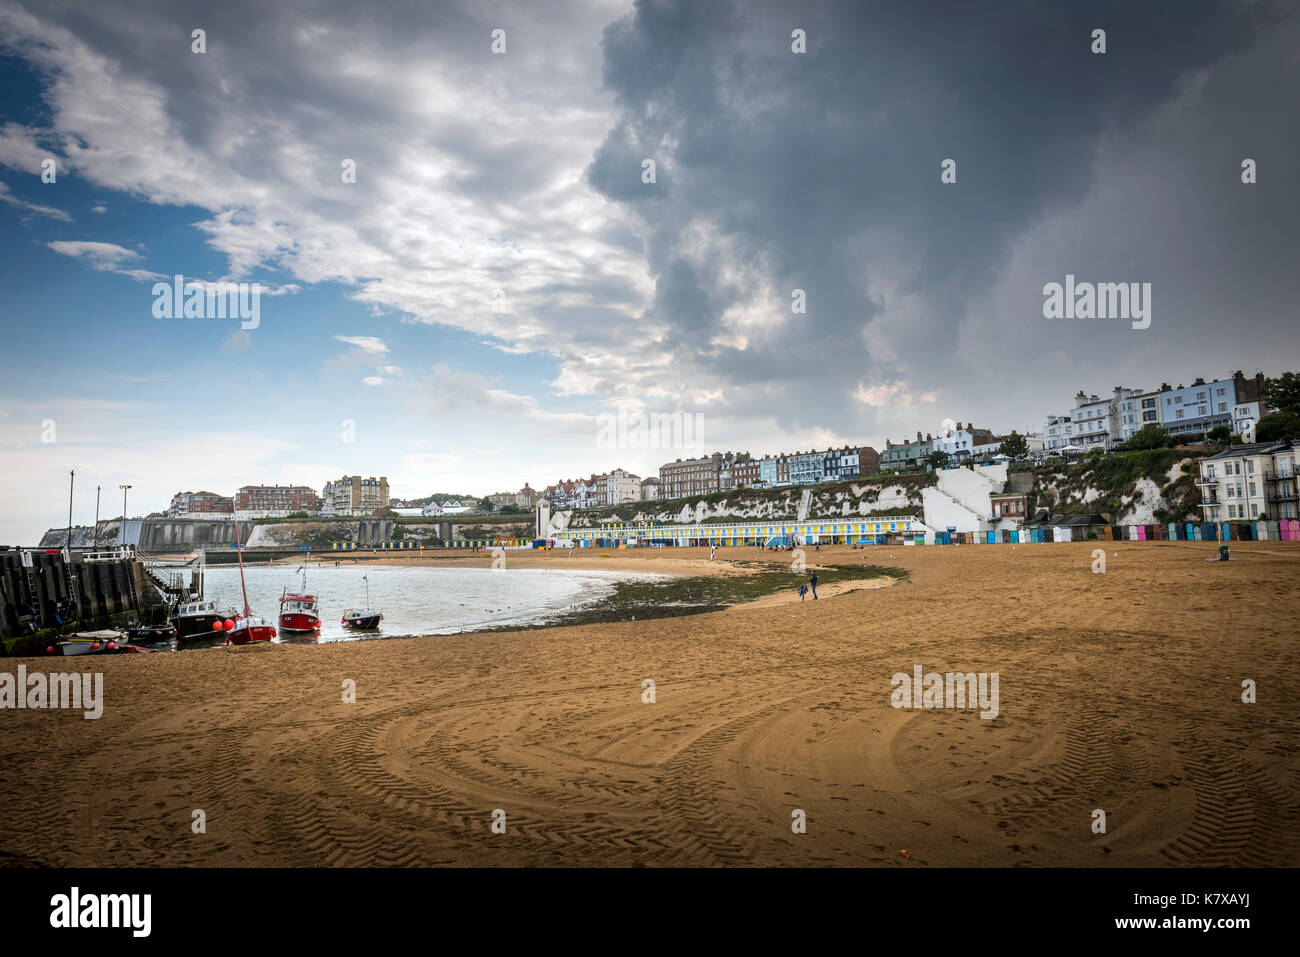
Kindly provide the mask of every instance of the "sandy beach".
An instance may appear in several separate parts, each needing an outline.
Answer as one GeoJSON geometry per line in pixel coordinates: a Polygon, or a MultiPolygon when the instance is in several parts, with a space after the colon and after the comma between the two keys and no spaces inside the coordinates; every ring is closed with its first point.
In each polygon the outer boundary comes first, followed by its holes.
{"type": "MultiPolygon", "coordinates": [[[[720,612],[680,618],[500,633],[304,646],[270,646],[86,659],[4,659],[0,670],[104,671],[106,704],[99,721],[66,711],[0,710],[1,865],[240,865],[870,865],[1295,866],[1300,863],[1300,677],[1296,675],[1298,544],[1234,542],[1232,563],[1205,563],[1214,547],[1199,542],[824,548],[806,561],[901,567],[909,578],[888,587],[840,585],[804,603],[791,591],[720,612]],[[987,721],[974,709],[895,709],[890,676],[925,671],[998,673],[1000,714],[987,721]],[[1257,682],[1258,704],[1242,703],[1242,680],[1257,682]],[[1093,549],[1105,546],[1106,573],[1092,573],[1093,549]],[[791,832],[794,812],[806,813],[806,833],[791,832]],[[1106,811],[1106,833],[1092,831],[1096,809],[1106,811]],[[347,681],[355,682],[356,703],[341,700],[347,681]],[[205,817],[206,833],[192,832],[196,809],[205,817]],[[491,830],[497,810],[504,812],[505,834],[491,830]],[[646,679],[654,682],[654,703],[643,702],[646,679]]],[[[510,567],[585,567],[690,574],[745,574],[731,563],[790,559],[752,549],[719,549],[717,562],[683,548],[675,551],[508,553],[510,567]]],[[[487,564],[484,554],[383,560],[487,564]]]]}

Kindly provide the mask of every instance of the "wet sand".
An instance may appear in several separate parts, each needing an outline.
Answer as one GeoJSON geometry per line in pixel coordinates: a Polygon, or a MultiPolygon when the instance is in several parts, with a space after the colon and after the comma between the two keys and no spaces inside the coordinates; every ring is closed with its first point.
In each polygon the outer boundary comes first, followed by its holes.
{"type": "MultiPolygon", "coordinates": [[[[1091,573],[1093,544],[846,549],[807,551],[807,562],[880,564],[905,569],[911,578],[890,587],[843,587],[802,604],[792,592],[714,613],[683,618],[502,633],[301,647],[269,646],[106,658],[0,660],[0,669],[103,670],[107,703],[101,720],[55,711],[0,711],[0,863],[56,865],[1084,865],[1300,865],[1300,677],[1296,676],[1298,544],[1239,543],[1230,564],[1206,563],[1212,545],[1172,543],[1105,543],[1106,574],[1091,573]],[[1000,715],[984,721],[975,710],[899,710],[890,705],[892,675],[920,665],[927,671],[998,672],[1000,715]],[[1242,679],[1258,682],[1258,704],[1242,704],[1242,679]],[[1092,833],[1094,808],[1107,812],[1107,833],[1092,833]],[[806,812],[807,833],[791,833],[795,810],[806,812]],[[206,833],[192,833],[193,810],[206,814],[206,833]],[[344,681],[355,681],[356,703],[341,701],[344,681]],[[643,680],[655,681],[655,703],[643,703],[643,680]],[[490,829],[497,809],[505,812],[506,833],[490,829]]],[[[741,561],[788,559],[752,549],[720,549],[717,563],[690,551],[610,552],[608,558],[507,552],[509,562],[700,574],[741,561]]]]}

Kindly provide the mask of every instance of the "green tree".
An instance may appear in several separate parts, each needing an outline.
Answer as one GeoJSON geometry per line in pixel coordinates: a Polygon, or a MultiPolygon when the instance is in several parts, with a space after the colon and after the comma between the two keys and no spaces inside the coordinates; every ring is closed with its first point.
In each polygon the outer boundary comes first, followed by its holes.
{"type": "Polygon", "coordinates": [[[1258,423],[1255,430],[1255,438],[1257,442],[1271,442],[1288,440],[1300,437],[1300,415],[1289,412],[1277,412],[1264,416],[1258,423]]]}
{"type": "Polygon", "coordinates": [[[948,465],[949,459],[948,453],[942,450],[934,450],[926,457],[925,462],[932,469],[939,469],[944,468],[948,465]]]}
{"type": "Polygon", "coordinates": [[[1154,424],[1144,426],[1128,439],[1127,443],[1129,450],[1140,451],[1172,447],[1175,443],[1175,439],[1166,429],[1154,424]]]}
{"type": "Polygon", "coordinates": [[[491,513],[493,510],[493,506],[491,500],[487,497],[482,497],[477,504],[478,511],[482,512],[491,513]]]}
{"type": "Polygon", "coordinates": [[[999,447],[999,453],[1006,456],[1013,461],[1017,461],[1027,456],[1028,452],[1028,443],[1026,438],[1013,430],[1009,435],[1005,436],[999,447]]]}
{"type": "Polygon", "coordinates": [[[1233,436],[1229,427],[1221,425],[1213,428],[1209,430],[1206,436],[1207,440],[1223,445],[1231,442],[1233,436]]]}
{"type": "Polygon", "coordinates": [[[1286,372],[1277,378],[1265,378],[1263,388],[1264,398],[1268,406],[1281,412],[1300,415],[1300,373],[1286,372]]]}

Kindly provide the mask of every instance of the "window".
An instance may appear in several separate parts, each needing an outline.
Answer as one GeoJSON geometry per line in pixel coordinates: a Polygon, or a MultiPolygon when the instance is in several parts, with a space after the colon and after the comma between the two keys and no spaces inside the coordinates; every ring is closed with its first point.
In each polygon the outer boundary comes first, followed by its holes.
{"type": "Polygon", "coordinates": [[[1183,398],[1181,395],[1179,395],[1175,397],[1175,404],[1182,404],[1183,398]]]}
{"type": "Polygon", "coordinates": [[[1206,397],[1206,393],[1203,391],[1196,393],[1196,398],[1198,402],[1203,402],[1206,397]]]}
{"type": "Polygon", "coordinates": [[[1181,410],[1177,410],[1176,417],[1178,419],[1182,419],[1183,417],[1183,410],[1179,409],[1181,410]]]}
{"type": "Polygon", "coordinates": [[[1255,482],[1249,482],[1249,495],[1254,498],[1257,494],[1255,482]]]}
{"type": "Polygon", "coordinates": [[[1223,396],[1225,393],[1225,389],[1221,387],[1219,389],[1218,387],[1216,394],[1219,396],[1223,396]]]}
{"type": "Polygon", "coordinates": [[[1255,462],[1253,459],[1247,461],[1247,474],[1255,474],[1255,462]]]}
{"type": "Polygon", "coordinates": [[[1226,412],[1226,403],[1218,403],[1218,411],[1222,413],[1222,412],[1226,412]]]}

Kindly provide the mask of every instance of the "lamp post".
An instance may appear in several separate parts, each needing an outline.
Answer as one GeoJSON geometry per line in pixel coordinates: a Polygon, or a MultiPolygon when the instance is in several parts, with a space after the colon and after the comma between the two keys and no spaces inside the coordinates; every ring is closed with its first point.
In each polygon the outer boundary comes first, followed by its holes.
{"type": "Polygon", "coordinates": [[[68,560],[71,561],[71,535],[72,519],[73,497],[73,491],[75,484],[75,470],[70,470],[70,482],[69,505],[68,524],[66,546],[68,553],[68,560]]]}
{"type": "Polygon", "coordinates": [[[123,512],[120,533],[121,543],[124,547],[126,544],[126,530],[125,526],[127,511],[126,513],[127,491],[134,486],[128,484],[122,484],[118,486],[123,490],[123,512]]]}
{"type": "Polygon", "coordinates": [[[101,486],[97,486],[97,492],[95,518],[95,523],[93,535],[94,548],[97,552],[98,524],[98,519],[100,504],[100,498],[101,486]]]}

